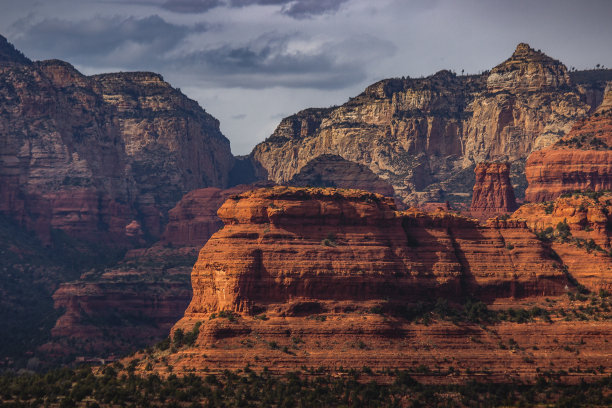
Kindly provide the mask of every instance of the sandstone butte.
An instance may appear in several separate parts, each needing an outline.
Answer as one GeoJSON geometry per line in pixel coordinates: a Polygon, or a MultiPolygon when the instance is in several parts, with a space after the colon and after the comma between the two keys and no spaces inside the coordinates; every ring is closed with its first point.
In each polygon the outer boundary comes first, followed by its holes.
{"type": "Polygon", "coordinates": [[[405,306],[442,297],[454,303],[471,296],[501,307],[549,297],[555,302],[575,285],[549,247],[528,230],[526,220],[496,218],[483,225],[472,219],[442,211],[427,213],[414,209],[398,212],[390,198],[357,190],[279,187],[250,191],[232,197],[217,211],[225,226],[206,242],[192,271],[193,298],[182,319],[172,329],[188,332],[200,323],[196,345],[153,354],[139,353],[132,358],[138,371],[152,369],[163,374],[216,371],[265,366],[278,373],[303,367],[356,368],[459,367],[463,375],[439,378],[433,375],[427,381],[463,381],[476,369],[481,379],[535,378],[537,367],[603,367],[601,374],[612,369],[606,337],[612,335],[609,321],[586,322],[568,321],[517,323],[503,322],[491,326],[446,321],[414,322],[397,312],[405,306]],[[560,341],[588,344],[579,357],[563,350],[560,341]]]}
{"type": "MultiPolygon", "coordinates": [[[[391,184],[397,197],[407,206],[428,202],[467,202],[472,191],[474,165],[487,161],[511,162],[513,184],[518,185],[524,169],[524,162],[532,151],[552,145],[569,132],[575,121],[583,118],[601,103],[606,83],[612,79],[612,70],[569,73],[564,64],[520,43],[511,57],[488,72],[478,75],[458,76],[445,70],[422,79],[404,78],[385,79],[367,87],[363,93],[336,107],[306,109],[282,120],[272,135],[254,148],[250,158],[259,175],[278,184],[285,184],[300,173],[313,160],[322,155],[335,155],[368,168],[377,176],[391,184]]],[[[514,191],[520,199],[524,193],[522,188],[514,191]]],[[[353,188],[363,188],[357,183],[353,188]]]]}
{"type": "Polygon", "coordinates": [[[549,148],[532,153],[527,160],[525,171],[529,186],[526,191],[526,200],[536,202],[551,200],[565,193],[580,190],[591,190],[595,191],[612,190],[612,85],[609,85],[602,102],[596,110],[587,118],[576,123],[568,135],[549,148]]]}
{"type": "Polygon", "coordinates": [[[186,192],[203,187],[227,187],[233,161],[228,140],[219,131],[219,122],[197,104],[169,85],[160,75],[146,72],[120,73],[84,76],[68,63],[56,60],[31,62],[0,35],[0,137],[2,144],[0,155],[0,212],[19,221],[22,226],[35,231],[44,242],[49,243],[51,229],[63,230],[72,237],[108,245],[130,246],[139,245],[140,238],[134,235],[135,221],[149,242],[155,241],[162,233],[167,213],[186,192]]]}
{"type": "Polygon", "coordinates": [[[500,214],[514,212],[517,208],[517,206],[512,185],[510,181],[510,163],[483,163],[478,164],[475,169],[475,179],[470,210],[473,216],[480,217],[489,217],[500,214]]]}

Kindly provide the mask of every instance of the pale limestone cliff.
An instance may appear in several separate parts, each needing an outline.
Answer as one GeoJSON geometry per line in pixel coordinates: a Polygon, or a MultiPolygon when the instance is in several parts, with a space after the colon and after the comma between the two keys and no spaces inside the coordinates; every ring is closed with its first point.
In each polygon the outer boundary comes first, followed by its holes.
{"type": "Polygon", "coordinates": [[[471,76],[458,76],[445,70],[424,79],[401,78],[384,80],[370,86],[361,94],[341,106],[323,109],[307,109],[283,120],[270,138],[255,147],[251,156],[261,176],[280,184],[289,181],[314,159],[322,155],[332,154],[367,167],[375,174],[392,185],[397,196],[408,205],[430,201],[469,201],[473,184],[473,167],[480,162],[496,160],[515,162],[513,180],[522,172],[522,163],[531,152],[554,143],[569,131],[573,123],[586,115],[601,99],[598,95],[603,93],[602,82],[591,80],[588,75],[576,76],[583,83],[575,83],[563,64],[524,44],[519,45],[511,58],[496,67],[489,73],[471,76]]]}

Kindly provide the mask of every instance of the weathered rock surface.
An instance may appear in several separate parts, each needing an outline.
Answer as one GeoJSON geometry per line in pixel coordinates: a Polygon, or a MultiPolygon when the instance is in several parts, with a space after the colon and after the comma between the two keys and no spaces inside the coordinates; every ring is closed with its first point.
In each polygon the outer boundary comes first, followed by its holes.
{"type": "Polygon", "coordinates": [[[158,245],[177,247],[193,247],[198,250],[207,242],[209,238],[223,226],[221,219],[217,216],[217,209],[231,196],[252,189],[251,185],[239,185],[229,189],[209,188],[193,190],[185,195],[169,213],[169,221],[158,245]]]}
{"type": "Polygon", "coordinates": [[[134,221],[139,222],[145,236],[160,237],[167,213],[186,192],[198,188],[211,186],[226,187],[233,162],[228,140],[220,133],[218,121],[156,74],[139,72],[84,76],[68,63],[55,60],[32,63],[7,44],[3,36],[0,40],[0,137],[1,142],[0,165],[0,211],[18,220],[26,227],[37,231],[43,240],[48,240],[49,228],[60,228],[73,237],[123,245],[129,244],[130,238],[125,235],[125,227],[134,221]]]}
{"type": "Polygon", "coordinates": [[[523,223],[504,223],[483,227],[473,220],[443,212],[428,214],[414,209],[403,213],[397,213],[391,199],[355,190],[313,189],[278,187],[252,191],[229,199],[217,212],[226,226],[210,239],[202,250],[192,273],[193,299],[186,313],[188,317],[224,310],[252,313],[257,310],[284,310],[294,302],[319,302],[317,307],[326,307],[324,303],[382,301],[403,302],[439,296],[457,297],[469,294],[486,298],[551,294],[561,292],[566,283],[556,264],[523,223]],[[506,249],[509,242],[513,244],[514,250],[506,249]]]}
{"type": "Polygon", "coordinates": [[[287,184],[292,186],[303,187],[330,187],[359,189],[372,192],[386,196],[393,197],[394,193],[393,187],[387,182],[376,175],[366,166],[353,162],[348,161],[336,155],[322,155],[317,157],[304,166],[287,184]]]}
{"type": "Polygon", "coordinates": [[[470,210],[474,216],[490,217],[496,215],[515,211],[517,207],[513,189],[509,179],[510,169],[510,163],[479,163],[475,170],[475,182],[470,210]]]}
{"type": "MultiPolygon", "coordinates": [[[[603,367],[603,374],[612,368],[606,356],[609,351],[604,339],[612,332],[608,321],[564,321],[560,315],[553,320],[519,324],[509,322],[489,324],[410,320],[420,303],[441,296],[456,302],[466,296],[489,300],[494,308],[534,306],[539,296],[550,296],[544,308],[568,307],[565,292],[575,287],[546,245],[530,233],[525,219],[491,219],[486,226],[467,218],[441,211],[430,214],[414,209],[398,213],[390,198],[355,190],[278,187],[247,192],[229,199],[218,211],[225,224],[205,245],[192,272],[193,298],[183,318],[173,328],[188,333],[200,322],[196,344],[173,351],[137,355],[136,368],[144,371],[146,365],[165,375],[169,364],[174,373],[200,373],[245,367],[271,367],[273,372],[291,371],[300,367],[357,368],[367,366],[373,369],[458,366],[464,374],[456,374],[458,381],[468,380],[474,371],[491,380],[504,381],[510,376],[533,380],[542,367],[575,367],[577,354],[565,351],[565,344],[583,344],[579,363],[586,367],[603,367]],[[408,310],[407,314],[395,313],[399,310],[408,310]]],[[[423,372],[425,381],[437,381],[435,375],[423,372]]]]}
{"type": "MultiPolygon", "coordinates": [[[[273,134],[253,150],[252,157],[262,176],[280,184],[287,183],[317,156],[332,154],[367,167],[375,174],[392,185],[396,194],[407,204],[447,200],[468,202],[473,185],[473,166],[484,161],[508,161],[520,163],[534,150],[553,144],[569,131],[573,123],[596,107],[587,103],[599,103],[605,84],[586,75],[574,77],[589,84],[574,83],[564,65],[520,43],[512,57],[496,67],[488,74],[469,76],[457,76],[445,70],[424,79],[399,78],[383,80],[370,86],[361,94],[341,106],[324,109],[307,109],[282,120],[273,134]]],[[[522,173],[522,167],[518,166],[515,174],[522,173]]]]}
{"type": "MultiPolygon", "coordinates": [[[[169,213],[169,221],[160,241],[149,248],[131,249],[119,264],[100,273],[86,273],[77,281],[63,283],[53,295],[55,309],[65,309],[52,330],[53,341],[43,349],[60,354],[77,353],[81,355],[101,357],[121,351],[128,352],[161,340],[176,321],[182,317],[191,297],[190,272],[200,250],[210,237],[224,225],[217,215],[217,210],[229,197],[253,188],[247,185],[240,185],[229,189],[207,188],[194,190],[186,194],[169,213]]],[[[141,235],[137,221],[128,225],[126,234],[136,240],[141,235]]]]}
{"type": "Polygon", "coordinates": [[[100,273],[90,272],[83,275],[80,280],[61,284],[53,295],[54,307],[64,311],[51,331],[53,338],[51,342],[43,346],[42,350],[48,353],[74,357],[79,356],[101,357],[128,352],[150,345],[163,338],[179,317],[183,314],[191,295],[191,288],[189,284],[189,273],[197,253],[189,248],[172,249],[157,247],[154,251],[150,250],[128,256],[117,265],[100,273]]]}
{"type": "Polygon", "coordinates": [[[612,231],[612,193],[576,193],[572,195],[563,196],[550,203],[535,203],[523,205],[512,215],[511,220],[523,220],[531,230],[538,233],[551,242],[551,247],[566,266],[568,273],[584,286],[594,291],[601,289],[612,290],[612,249],[611,245],[612,231]]]}
{"type": "Polygon", "coordinates": [[[608,86],[608,89],[600,106],[586,119],[577,122],[568,135],[549,148],[532,153],[528,159],[525,170],[529,186],[526,192],[526,200],[536,202],[551,200],[564,193],[580,190],[591,190],[595,191],[612,190],[612,87],[608,86]]]}

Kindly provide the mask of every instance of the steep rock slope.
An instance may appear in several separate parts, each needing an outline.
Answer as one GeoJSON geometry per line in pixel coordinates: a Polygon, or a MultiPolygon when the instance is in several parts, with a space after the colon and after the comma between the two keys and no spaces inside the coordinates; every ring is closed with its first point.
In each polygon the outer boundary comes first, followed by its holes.
{"type": "Polygon", "coordinates": [[[190,272],[200,250],[210,237],[224,225],[217,215],[217,210],[229,197],[253,188],[249,185],[240,185],[229,189],[207,188],[194,190],[186,194],[169,213],[169,221],[159,242],[150,247],[130,250],[118,264],[103,270],[87,272],[79,280],[63,283],[53,295],[54,307],[62,312],[52,331],[53,340],[42,349],[46,352],[73,356],[103,357],[121,352],[129,352],[154,343],[164,337],[172,325],[183,315],[191,297],[190,272]]]}
{"type": "Polygon", "coordinates": [[[312,160],[301,169],[287,184],[293,186],[355,188],[380,194],[391,197],[394,195],[393,187],[387,182],[376,175],[367,167],[357,163],[348,161],[336,155],[321,155],[312,160]]]}
{"type": "Polygon", "coordinates": [[[600,289],[612,290],[612,249],[611,245],[612,233],[612,193],[576,193],[564,195],[550,203],[535,203],[524,205],[513,214],[511,219],[525,221],[528,227],[537,233],[543,240],[548,241],[550,246],[560,258],[564,264],[568,273],[584,286],[591,290],[596,291],[600,289]]]}
{"type": "Polygon", "coordinates": [[[135,219],[148,236],[156,237],[161,234],[167,211],[189,190],[209,186],[226,186],[233,160],[227,139],[220,133],[218,121],[204,111],[200,107],[153,73],[125,73],[85,76],[63,61],[31,62],[18,54],[2,37],[2,55],[12,56],[9,61],[0,61],[0,136],[2,146],[0,160],[0,211],[13,217],[27,228],[36,230],[42,239],[48,241],[50,228],[62,229],[72,236],[94,241],[124,245],[131,243],[125,227],[135,219]]]}
{"type": "Polygon", "coordinates": [[[198,250],[207,242],[210,237],[224,225],[217,215],[217,210],[230,196],[241,193],[254,187],[250,185],[240,185],[228,189],[210,188],[193,190],[185,195],[169,213],[169,221],[158,245],[176,247],[192,247],[198,250]]]}
{"type": "Polygon", "coordinates": [[[189,302],[191,291],[188,278],[197,252],[190,248],[173,248],[154,247],[154,250],[131,253],[115,265],[100,271],[91,271],[82,275],[78,281],[62,283],[53,294],[54,307],[61,313],[51,331],[52,339],[40,348],[46,358],[60,355],[63,359],[83,356],[104,358],[109,356],[133,351],[138,348],[148,346],[160,340],[183,313],[189,302]]]}
{"type": "Polygon", "coordinates": [[[315,189],[278,187],[249,192],[230,198],[217,212],[226,226],[212,236],[202,250],[192,273],[193,299],[185,316],[224,310],[252,313],[257,310],[291,309],[293,302],[319,302],[317,308],[343,301],[357,304],[370,301],[406,302],[438,295],[457,297],[469,294],[489,298],[559,293],[566,283],[555,262],[547,256],[547,251],[527,229],[525,224],[500,221],[494,225],[483,227],[473,220],[443,212],[428,214],[414,209],[403,213],[397,213],[391,199],[357,190],[315,189]],[[515,251],[505,248],[509,242],[513,243],[515,251]]]}
{"type": "Polygon", "coordinates": [[[499,160],[519,161],[524,159],[534,150],[554,143],[569,130],[574,121],[585,116],[592,107],[585,102],[597,103],[602,83],[590,81],[588,89],[574,84],[563,64],[520,43],[512,57],[493,69],[490,74],[463,76],[444,71],[423,79],[402,78],[384,80],[370,86],[361,94],[339,107],[323,109],[308,109],[284,119],[270,137],[253,150],[252,159],[261,169],[262,176],[279,183],[287,182],[312,160],[320,155],[333,154],[368,167],[373,172],[393,185],[395,192],[405,203],[412,204],[426,201],[467,200],[473,187],[472,166],[483,161],[499,160]]]}
{"type": "Polygon", "coordinates": [[[513,189],[509,179],[510,167],[509,163],[483,163],[477,165],[475,171],[475,182],[470,210],[474,215],[481,215],[485,217],[502,213],[506,213],[516,211],[517,207],[513,189]]]}
{"type": "Polygon", "coordinates": [[[595,191],[612,190],[612,86],[608,85],[604,98],[600,106],[586,119],[577,122],[568,135],[549,148],[532,153],[528,159],[525,170],[529,185],[526,191],[526,200],[536,202],[551,200],[567,192],[589,189],[595,191]]]}
{"type": "MultiPolygon", "coordinates": [[[[247,192],[229,199],[218,211],[226,226],[206,243],[192,272],[193,298],[184,316],[173,328],[174,350],[138,354],[134,363],[138,371],[148,368],[161,373],[218,372],[228,368],[268,366],[274,371],[291,371],[303,365],[341,371],[346,368],[420,368],[426,378],[431,367],[481,373],[484,378],[507,379],[508,375],[534,379],[538,367],[574,367],[577,354],[565,352],[560,344],[589,344],[582,349],[580,363],[587,367],[603,366],[603,374],[612,368],[605,356],[610,351],[604,340],[612,328],[607,321],[565,321],[560,318],[529,323],[491,322],[489,318],[469,317],[467,321],[434,318],[450,313],[447,301],[439,299],[431,310],[425,304],[440,295],[452,302],[460,302],[467,296],[486,299],[505,313],[519,314],[517,307],[534,304],[534,296],[551,296],[555,305],[566,297],[553,297],[575,287],[547,247],[528,230],[524,220],[492,220],[485,227],[474,220],[443,212],[428,214],[414,209],[398,213],[389,198],[361,191],[350,190],[278,187],[247,192]],[[189,332],[192,339],[186,347],[184,339],[189,332]]],[[[485,305],[470,303],[468,316],[488,316],[485,305]]],[[[538,309],[539,316],[549,316],[550,311],[538,309]]]]}

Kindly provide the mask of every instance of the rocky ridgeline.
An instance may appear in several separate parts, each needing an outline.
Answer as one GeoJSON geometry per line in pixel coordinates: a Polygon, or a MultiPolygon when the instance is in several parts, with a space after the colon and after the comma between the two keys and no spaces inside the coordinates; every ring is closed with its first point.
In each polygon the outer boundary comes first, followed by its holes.
{"type": "Polygon", "coordinates": [[[20,221],[23,226],[35,230],[43,241],[49,242],[51,229],[61,229],[73,237],[110,245],[134,245],[134,236],[158,238],[163,230],[167,213],[185,193],[194,189],[211,186],[226,187],[233,160],[228,140],[220,133],[218,121],[156,74],[140,72],[84,76],[68,63],[55,60],[31,63],[1,37],[0,42],[0,136],[3,140],[0,158],[0,211],[20,221]]]}
{"type": "Polygon", "coordinates": [[[536,202],[551,200],[565,193],[581,190],[603,191],[612,189],[612,87],[608,86],[608,89],[601,104],[588,118],[578,121],[566,136],[550,147],[533,153],[529,158],[526,165],[525,171],[529,186],[526,192],[526,200],[536,202]]]}
{"type": "Polygon", "coordinates": [[[445,70],[424,79],[387,79],[369,86],[363,93],[340,106],[324,109],[307,109],[283,120],[269,139],[255,147],[251,156],[262,176],[282,185],[292,179],[316,157],[328,154],[336,155],[369,168],[373,173],[393,186],[396,195],[406,204],[468,200],[473,184],[473,166],[483,161],[509,161],[517,164],[512,176],[522,174],[522,164],[531,152],[553,144],[569,131],[574,122],[586,116],[602,99],[606,78],[612,81],[612,72],[603,71],[604,80],[583,75],[570,75],[564,65],[525,44],[519,44],[511,58],[482,75],[458,76],[445,70]]]}

